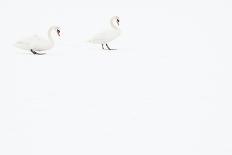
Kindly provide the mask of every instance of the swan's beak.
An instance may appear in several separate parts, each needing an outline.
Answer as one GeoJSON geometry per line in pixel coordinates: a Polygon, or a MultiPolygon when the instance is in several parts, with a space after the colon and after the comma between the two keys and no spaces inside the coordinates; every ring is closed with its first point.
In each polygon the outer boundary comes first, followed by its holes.
{"type": "Polygon", "coordinates": [[[120,22],[118,18],[117,21],[118,26],[119,26],[119,22],[120,22]]]}
{"type": "Polygon", "coordinates": [[[60,35],[60,30],[57,29],[57,33],[59,37],[60,35]]]}

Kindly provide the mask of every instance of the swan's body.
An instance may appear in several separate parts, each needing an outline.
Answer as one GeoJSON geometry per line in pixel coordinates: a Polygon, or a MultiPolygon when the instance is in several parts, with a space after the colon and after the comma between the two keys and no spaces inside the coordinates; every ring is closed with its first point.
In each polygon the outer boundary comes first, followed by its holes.
{"type": "Polygon", "coordinates": [[[45,54],[43,53],[38,53],[35,51],[43,51],[51,49],[54,45],[54,41],[52,37],[53,30],[54,32],[55,30],[60,37],[60,31],[58,27],[52,26],[54,27],[51,27],[48,31],[48,39],[45,39],[40,37],[36,35],[33,36],[22,40],[17,42],[15,45],[17,47],[24,50],[28,50],[32,52],[34,54],[45,54]]]}
{"type": "Polygon", "coordinates": [[[16,45],[19,48],[26,50],[31,50],[31,49],[35,51],[42,51],[52,48],[54,44],[50,41],[40,37],[36,35],[33,36],[28,38],[27,38],[17,42],[16,45]]]}
{"type": "Polygon", "coordinates": [[[90,41],[91,43],[100,44],[106,44],[110,42],[120,36],[120,31],[118,30],[109,30],[101,33],[99,33],[95,35],[94,36],[90,41]]]}
{"type": "Polygon", "coordinates": [[[109,50],[111,50],[108,45],[108,43],[120,36],[121,32],[119,28],[119,17],[115,16],[113,18],[112,16],[110,23],[111,21],[111,29],[101,33],[99,33],[93,36],[91,40],[89,40],[90,43],[101,44],[103,49],[104,49],[104,44],[106,45],[109,50]]]}

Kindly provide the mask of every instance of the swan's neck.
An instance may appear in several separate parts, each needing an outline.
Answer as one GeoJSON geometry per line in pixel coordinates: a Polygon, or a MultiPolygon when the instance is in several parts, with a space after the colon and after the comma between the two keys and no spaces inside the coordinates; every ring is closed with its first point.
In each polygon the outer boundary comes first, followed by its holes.
{"type": "Polygon", "coordinates": [[[111,19],[110,23],[112,28],[116,30],[120,29],[119,28],[119,26],[114,23],[114,19],[111,19]]]}
{"type": "Polygon", "coordinates": [[[49,40],[53,45],[54,43],[54,41],[52,35],[53,28],[50,28],[48,31],[48,36],[49,40]]]}

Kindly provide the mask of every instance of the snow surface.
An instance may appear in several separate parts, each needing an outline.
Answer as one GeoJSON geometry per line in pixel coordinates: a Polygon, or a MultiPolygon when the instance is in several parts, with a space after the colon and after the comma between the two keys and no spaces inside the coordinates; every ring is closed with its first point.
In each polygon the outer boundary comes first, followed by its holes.
{"type": "Polygon", "coordinates": [[[9,0],[0,3],[0,39],[1,43],[0,62],[0,155],[232,155],[232,76],[231,72],[232,64],[232,0],[198,0],[190,1],[178,0],[174,1],[170,0],[155,1],[151,0],[135,1],[117,0],[80,1],[74,0],[42,0],[38,1],[28,0],[9,0]],[[16,48],[12,45],[20,39],[35,34],[46,36],[47,29],[53,25],[61,26],[61,38],[56,38],[56,46],[45,55],[41,56],[36,56],[16,48]],[[109,26],[109,19],[115,15],[119,16],[123,33],[121,37],[110,44],[110,48],[117,48],[117,51],[107,51],[101,50],[101,46],[93,45],[86,42],[95,33],[105,29],[109,26]]]}

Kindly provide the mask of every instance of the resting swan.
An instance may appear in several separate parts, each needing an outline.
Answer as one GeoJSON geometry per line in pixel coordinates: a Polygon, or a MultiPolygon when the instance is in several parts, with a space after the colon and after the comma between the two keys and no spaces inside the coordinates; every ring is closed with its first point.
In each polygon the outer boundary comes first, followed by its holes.
{"type": "Polygon", "coordinates": [[[113,16],[110,21],[111,27],[111,29],[107,31],[100,33],[97,34],[93,36],[93,38],[88,41],[91,43],[100,44],[102,45],[102,49],[104,49],[104,44],[105,44],[108,50],[113,50],[109,47],[108,43],[120,36],[120,32],[121,32],[119,28],[119,23],[120,21],[118,16],[113,16]]]}
{"type": "Polygon", "coordinates": [[[42,51],[50,49],[54,46],[54,41],[52,37],[52,33],[55,31],[59,37],[60,35],[60,31],[59,27],[55,26],[53,26],[49,28],[48,33],[48,39],[45,39],[40,37],[36,35],[33,36],[23,40],[17,42],[15,45],[17,47],[24,50],[28,50],[34,54],[37,55],[42,55],[46,53],[39,53],[35,51],[42,51]]]}

